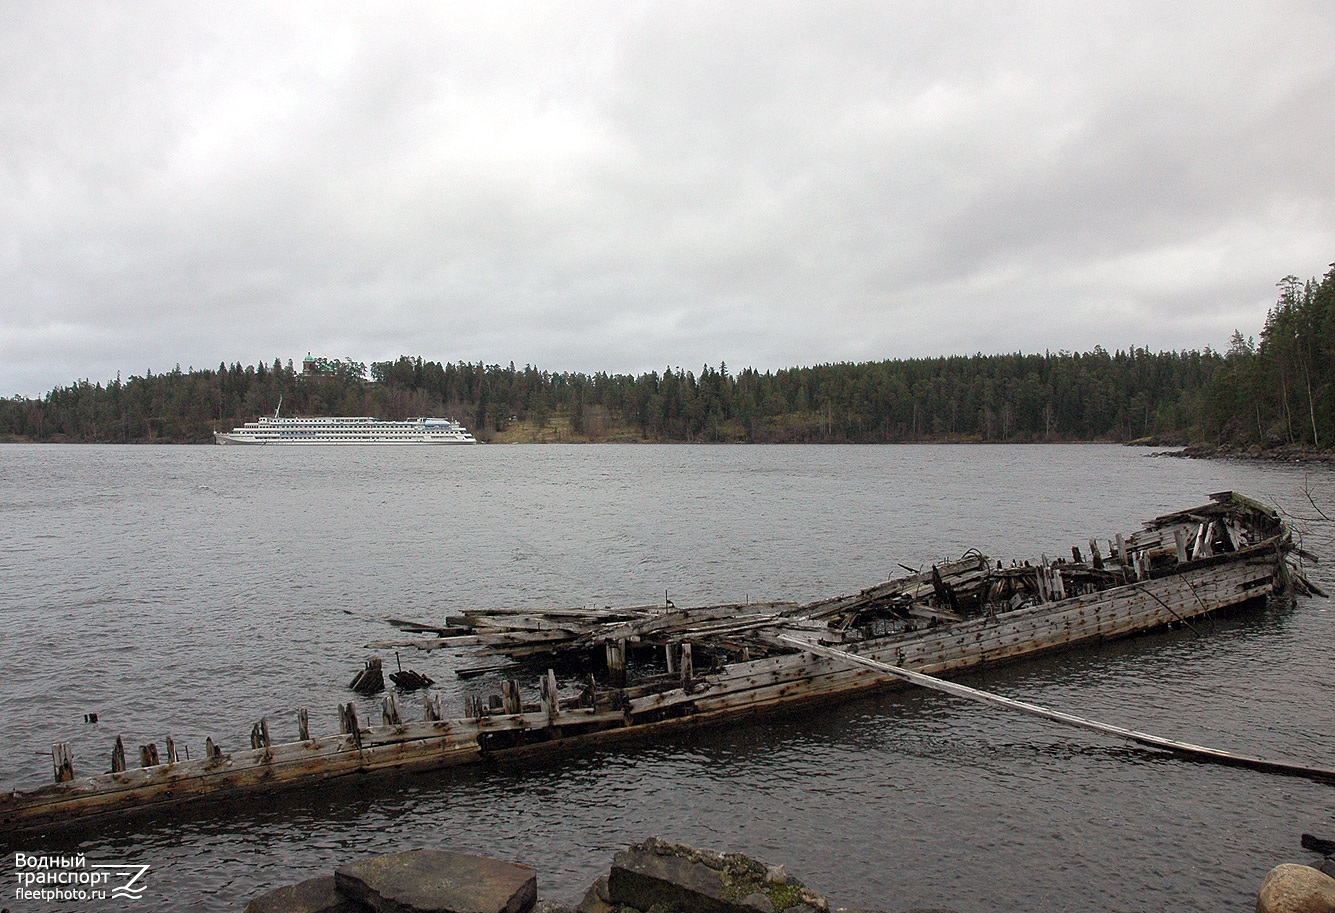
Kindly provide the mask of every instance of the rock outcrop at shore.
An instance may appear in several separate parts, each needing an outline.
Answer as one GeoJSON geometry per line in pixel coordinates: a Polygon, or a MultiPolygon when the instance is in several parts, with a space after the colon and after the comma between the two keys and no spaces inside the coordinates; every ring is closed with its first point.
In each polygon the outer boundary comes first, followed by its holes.
{"type": "Polygon", "coordinates": [[[1335,453],[1330,450],[1318,450],[1300,445],[1279,445],[1268,447],[1253,445],[1242,447],[1223,445],[1201,444],[1193,444],[1171,452],[1155,453],[1161,455],[1203,459],[1234,459],[1276,462],[1296,462],[1327,463],[1335,461],[1335,453]]]}

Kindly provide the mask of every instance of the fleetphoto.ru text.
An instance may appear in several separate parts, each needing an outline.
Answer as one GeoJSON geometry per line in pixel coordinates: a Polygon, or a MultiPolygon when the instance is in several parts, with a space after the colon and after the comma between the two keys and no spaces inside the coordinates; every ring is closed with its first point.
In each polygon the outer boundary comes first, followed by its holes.
{"type": "Polygon", "coordinates": [[[54,855],[18,852],[14,858],[15,882],[12,897],[16,902],[76,903],[85,904],[112,899],[125,900],[141,900],[146,887],[149,865],[90,861],[83,855],[54,855]]]}

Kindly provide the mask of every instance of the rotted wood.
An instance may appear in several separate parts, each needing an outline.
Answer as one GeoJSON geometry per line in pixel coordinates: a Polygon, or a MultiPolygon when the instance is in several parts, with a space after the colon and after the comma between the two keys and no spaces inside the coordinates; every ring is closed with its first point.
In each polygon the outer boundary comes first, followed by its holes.
{"type": "Polygon", "coordinates": [[[365,696],[372,695],[384,690],[384,679],[382,667],[382,660],[378,657],[366,660],[364,668],[355,675],[349,686],[353,690],[365,696]]]}
{"type": "Polygon", "coordinates": [[[502,709],[505,714],[510,715],[522,712],[522,700],[520,688],[518,681],[513,679],[507,679],[501,684],[502,709]]]}
{"type": "Polygon", "coordinates": [[[75,777],[72,753],[69,743],[65,742],[53,743],[52,750],[53,764],[55,783],[61,783],[72,781],[75,777]]]}
{"type": "Polygon", "coordinates": [[[406,670],[401,669],[389,675],[391,680],[399,690],[406,691],[420,690],[434,684],[434,680],[426,675],[411,669],[406,670]]]}
{"type": "Polygon", "coordinates": [[[605,648],[609,681],[616,687],[624,686],[626,682],[626,641],[622,639],[610,639],[605,642],[605,648]]]}
{"type": "Polygon", "coordinates": [[[355,747],[361,748],[361,729],[355,704],[352,702],[339,706],[340,732],[351,737],[355,747]]]}
{"type": "Polygon", "coordinates": [[[554,670],[548,669],[546,674],[541,680],[541,701],[548,718],[555,719],[560,713],[560,705],[557,681],[554,670]]]}
{"type": "Polygon", "coordinates": [[[472,667],[456,670],[456,677],[462,680],[478,677],[490,673],[511,670],[516,666],[511,662],[505,662],[503,663],[472,667]]]}

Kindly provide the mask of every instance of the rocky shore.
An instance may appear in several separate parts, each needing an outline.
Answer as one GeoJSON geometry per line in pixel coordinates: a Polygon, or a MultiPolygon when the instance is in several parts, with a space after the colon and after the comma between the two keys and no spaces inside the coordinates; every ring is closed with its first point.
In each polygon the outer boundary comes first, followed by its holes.
{"type": "MultiPolygon", "coordinates": [[[[353,860],[327,875],[270,891],[249,902],[244,913],[674,913],[872,913],[835,907],[829,899],[787,874],[781,865],[770,865],[737,853],[720,853],[651,838],[615,854],[609,873],[598,878],[575,907],[538,897],[536,871],[528,866],[449,850],[420,849],[353,860]]],[[[1328,855],[1320,868],[1293,864],[1278,865],[1265,878],[1258,894],[1256,913],[1335,913],[1335,859],[1328,855]]],[[[909,913],[955,913],[945,908],[903,910],[890,903],[883,909],[909,913]]]]}
{"type": "Polygon", "coordinates": [[[1169,452],[1155,453],[1156,457],[1161,455],[1203,459],[1232,459],[1256,461],[1283,462],[1325,463],[1335,461],[1335,452],[1328,450],[1318,450],[1298,445],[1287,445],[1268,447],[1257,445],[1246,447],[1196,444],[1169,452]]]}

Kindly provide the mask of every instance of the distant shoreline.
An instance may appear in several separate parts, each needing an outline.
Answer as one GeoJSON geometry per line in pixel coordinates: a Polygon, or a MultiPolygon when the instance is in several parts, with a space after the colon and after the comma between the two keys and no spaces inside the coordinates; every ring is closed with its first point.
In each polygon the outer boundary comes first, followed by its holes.
{"type": "MultiPolygon", "coordinates": [[[[1293,445],[1265,448],[1255,445],[1245,447],[1203,444],[1184,444],[1153,440],[1120,441],[1071,439],[1040,441],[1027,440],[987,441],[952,436],[888,442],[819,441],[702,441],[615,436],[597,437],[560,434],[544,435],[497,435],[478,443],[490,445],[626,445],[633,446],[678,445],[714,446],[723,445],[750,446],[800,446],[823,447],[858,446],[1056,446],[1099,445],[1137,447],[1151,450],[1150,456],[1201,459],[1321,463],[1335,462],[1335,451],[1293,445]]],[[[107,441],[33,440],[4,434],[0,439],[0,445],[169,446],[217,446],[211,441],[107,441]]],[[[377,446],[370,444],[346,446],[377,446]]]]}

